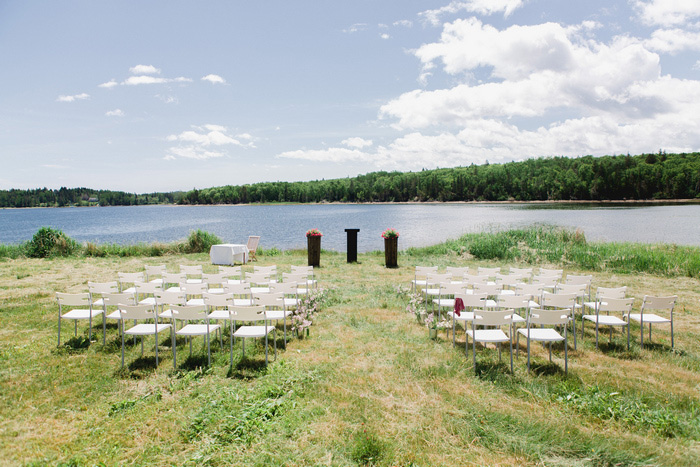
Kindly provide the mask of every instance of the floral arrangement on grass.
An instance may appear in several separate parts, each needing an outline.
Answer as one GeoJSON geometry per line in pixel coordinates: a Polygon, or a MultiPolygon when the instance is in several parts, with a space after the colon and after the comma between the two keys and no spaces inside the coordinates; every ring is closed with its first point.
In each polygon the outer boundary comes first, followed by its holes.
{"type": "Polygon", "coordinates": [[[425,325],[430,329],[442,330],[450,328],[451,326],[449,321],[445,319],[439,320],[435,317],[434,313],[430,312],[427,316],[425,320],[425,325]]]}
{"type": "Polygon", "coordinates": [[[315,228],[311,229],[306,232],[306,237],[319,237],[323,236],[322,232],[319,230],[315,228]]]}
{"type": "Polygon", "coordinates": [[[381,236],[385,239],[390,239],[397,238],[400,236],[399,235],[398,231],[392,228],[388,228],[383,232],[381,236]]]}
{"type": "Polygon", "coordinates": [[[326,297],[326,293],[324,289],[317,289],[309,292],[294,312],[292,319],[292,330],[299,334],[310,327],[313,323],[314,316],[317,312],[321,311],[321,307],[326,297]]]}

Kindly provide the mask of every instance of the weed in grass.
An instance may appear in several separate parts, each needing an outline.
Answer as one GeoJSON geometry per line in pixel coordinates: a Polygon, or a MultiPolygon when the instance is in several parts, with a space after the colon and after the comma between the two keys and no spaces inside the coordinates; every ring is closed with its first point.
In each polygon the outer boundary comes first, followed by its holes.
{"type": "Polygon", "coordinates": [[[150,399],[152,399],[159,402],[162,398],[162,394],[159,392],[154,394],[150,394],[150,393],[135,399],[131,399],[122,401],[112,404],[109,410],[108,415],[110,418],[120,413],[131,409],[135,407],[139,404],[147,401],[150,399]]]}
{"type": "Polygon", "coordinates": [[[73,336],[62,345],[70,352],[81,351],[90,348],[91,343],[89,338],[85,336],[73,336]]]}
{"type": "Polygon", "coordinates": [[[377,465],[385,457],[387,448],[387,443],[377,436],[372,430],[368,430],[363,423],[360,429],[355,432],[353,436],[350,458],[359,465],[366,466],[377,465]]]}

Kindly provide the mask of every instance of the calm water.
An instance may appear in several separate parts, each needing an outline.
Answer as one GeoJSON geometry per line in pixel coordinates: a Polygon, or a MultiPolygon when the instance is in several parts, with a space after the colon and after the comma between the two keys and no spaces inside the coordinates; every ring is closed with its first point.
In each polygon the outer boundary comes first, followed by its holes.
{"type": "Polygon", "coordinates": [[[0,243],[11,244],[28,241],[41,226],[48,226],[59,229],[80,242],[131,244],[154,242],[170,242],[186,238],[191,230],[201,229],[215,234],[228,243],[246,243],[248,235],[261,235],[261,247],[266,248],[276,247],[281,249],[306,248],[305,231],[317,227],[324,233],[323,249],[346,251],[346,228],[359,228],[358,249],[362,252],[383,249],[381,231],[391,226],[400,232],[399,248],[430,245],[471,232],[525,226],[542,223],[582,229],[588,240],[645,242],[661,242],[700,246],[700,205],[637,205],[633,206],[563,205],[443,204],[413,205],[295,205],[273,206],[160,206],[24,209],[0,209],[0,243]]]}

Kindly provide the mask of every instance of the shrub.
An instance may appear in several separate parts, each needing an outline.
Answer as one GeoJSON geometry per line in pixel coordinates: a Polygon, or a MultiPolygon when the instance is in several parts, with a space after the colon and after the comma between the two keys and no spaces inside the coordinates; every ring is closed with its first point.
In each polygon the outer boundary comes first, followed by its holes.
{"type": "Polygon", "coordinates": [[[191,232],[186,241],[185,250],[186,253],[208,253],[212,245],[219,244],[223,241],[217,236],[211,233],[199,229],[191,232]]]}
{"type": "Polygon", "coordinates": [[[27,244],[27,256],[35,258],[44,258],[56,256],[70,256],[80,248],[76,241],[65,235],[62,231],[53,229],[49,227],[41,227],[27,244]]]}

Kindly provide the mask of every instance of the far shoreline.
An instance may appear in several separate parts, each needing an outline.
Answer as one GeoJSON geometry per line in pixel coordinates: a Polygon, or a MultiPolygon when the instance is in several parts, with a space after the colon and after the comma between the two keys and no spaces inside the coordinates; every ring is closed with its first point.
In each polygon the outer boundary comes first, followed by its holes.
{"type": "Polygon", "coordinates": [[[171,203],[157,204],[123,205],[115,205],[103,206],[99,205],[87,206],[45,206],[23,207],[0,207],[0,210],[33,209],[90,208],[135,207],[150,207],[154,206],[177,207],[201,207],[222,206],[226,207],[243,206],[276,206],[325,205],[457,205],[461,204],[470,205],[484,205],[488,204],[511,205],[686,205],[700,204],[700,199],[649,199],[641,200],[633,199],[611,200],[542,200],[522,201],[516,200],[494,201],[396,201],[374,202],[341,202],[337,201],[329,202],[322,201],[318,202],[297,203],[291,202],[239,203],[235,204],[229,203],[207,204],[175,204],[171,203]]]}

